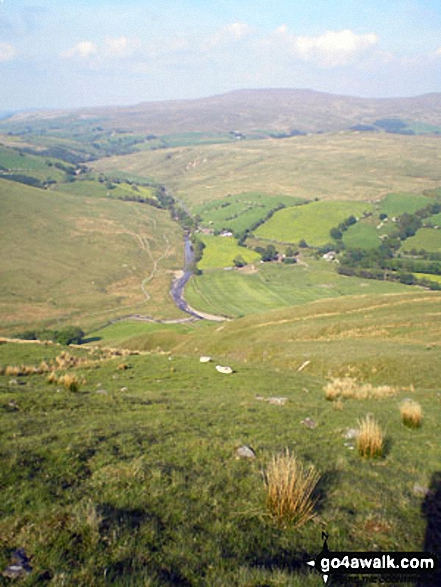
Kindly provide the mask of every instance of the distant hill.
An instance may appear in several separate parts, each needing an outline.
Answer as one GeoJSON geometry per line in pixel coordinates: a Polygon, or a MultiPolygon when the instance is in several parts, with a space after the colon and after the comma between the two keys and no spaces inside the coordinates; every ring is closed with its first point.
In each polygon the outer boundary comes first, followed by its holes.
{"type": "MultiPolygon", "coordinates": [[[[74,110],[35,111],[17,114],[7,120],[8,124],[21,125],[49,121],[63,125],[78,122],[97,124],[101,127],[126,132],[163,134],[170,133],[199,131],[206,132],[247,131],[261,129],[266,131],[299,132],[337,131],[361,125],[361,131],[377,122],[392,119],[396,122],[403,120],[412,127],[418,122],[417,132],[441,132],[441,94],[429,94],[415,97],[383,99],[370,99],[335,95],[308,90],[290,89],[251,89],[233,91],[228,93],[199,99],[146,102],[133,106],[119,107],[86,108],[74,110]]],[[[398,126],[392,124],[392,133],[398,126]]],[[[384,128],[384,124],[380,124],[378,129],[384,128]]]]}

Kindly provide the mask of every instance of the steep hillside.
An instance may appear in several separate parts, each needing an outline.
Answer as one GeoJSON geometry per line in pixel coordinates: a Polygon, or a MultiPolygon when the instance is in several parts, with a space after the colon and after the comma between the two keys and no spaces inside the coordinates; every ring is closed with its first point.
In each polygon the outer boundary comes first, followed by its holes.
{"type": "Polygon", "coordinates": [[[3,333],[24,329],[41,321],[74,321],[86,326],[95,322],[102,323],[118,315],[126,315],[136,311],[163,316],[180,315],[168,293],[173,270],[179,269],[183,263],[181,235],[178,226],[169,219],[169,212],[138,203],[84,197],[43,190],[0,179],[0,227],[2,238],[0,257],[0,324],[3,333]]]}

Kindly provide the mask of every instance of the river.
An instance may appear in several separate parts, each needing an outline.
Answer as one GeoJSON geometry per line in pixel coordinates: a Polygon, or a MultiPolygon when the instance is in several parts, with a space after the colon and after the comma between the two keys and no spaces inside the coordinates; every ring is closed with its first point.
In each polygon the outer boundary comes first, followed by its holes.
{"type": "Polygon", "coordinates": [[[174,301],[178,308],[196,318],[203,319],[203,317],[190,308],[183,296],[183,292],[186,284],[193,273],[190,268],[194,265],[194,261],[195,257],[193,247],[190,239],[187,234],[184,239],[184,255],[185,261],[183,275],[177,279],[172,283],[171,292],[174,301]]]}

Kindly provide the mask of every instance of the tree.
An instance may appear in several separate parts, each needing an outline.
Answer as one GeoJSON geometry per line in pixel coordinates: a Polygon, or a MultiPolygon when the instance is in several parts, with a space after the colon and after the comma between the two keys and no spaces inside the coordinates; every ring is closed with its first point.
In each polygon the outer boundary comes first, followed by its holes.
{"type": "Polygon", "coordinates": [[[335,240],[340,240],[342,237],[342,232],[337,228],[335,227],[330,230],[330,236],[335,240]]]}
{"type": "Polygon", "coordinates": [[[234,258],[233,262],[235,267],[240,268],[246,266],[247,264],[246,260],[240,255],[238,255],[234,258]]]}

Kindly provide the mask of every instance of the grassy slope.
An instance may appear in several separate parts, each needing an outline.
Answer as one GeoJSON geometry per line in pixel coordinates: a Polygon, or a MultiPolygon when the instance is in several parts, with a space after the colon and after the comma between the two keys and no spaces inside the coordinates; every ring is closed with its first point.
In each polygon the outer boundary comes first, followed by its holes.
{"type": "MultiPolygon", "coordinates": [[[[78,585],[128,584],[155,587],[170,585],[258,587],[262,585],[319,586],[321,578],[306,571],[307,556],[319,553],[321,529],[329,531],[333,550],[401,550],[422,550],[427,520],[422,516],[423,498],[414,487],[429,488],[433,474],[439,470],[438,431],[441,413],[438,395],[441,358],[439,293],[413,291],[407,294],[357,297],[320,301],[296,308],[242,319],[222,325],[182,327],[188,334],[176,338],[172,358],[158,354],[112,359],[73,370],[88,380],[76,394],[46,385],[44,376],[19,377],[26,385],[14,385],[10,377],[0,376],[0,422],[2,431],[2,506],[0,564],[5,569],[12,549],[20,544],[32,558],[32,581],[43,574],[78,585]],[[322,472],[317,524],[311,522],[299,530],[278,529],[265,514],[262,472],[272,455],[287,448],[322,472]],[[382,400],[345,401],[339,411],[325,400],[322,388],[329,375],[348,374],[363,381],[402,386],[396,397],[382,400]],[[342,433],[368,413],[373,413],[387,433],[386,458],[375,461],[361,461],[342,433]],[[402,398],[411,396],[422,404],[425,416],[421,430],[407,430],[400,422],[398,409],[402,398]],[[236,374],[227,377],[215,372],[214,364],[200,365],[198,356],[209,352],[218,363],[232,365],[236,374]],[[236,461],[234,450],[246,442],[257,452],[256,462],[236,461]],[[273,406],[255,397],[286,396],[286,406],[273,406]],[[317,421],[317,429],[307,431],[300,421],[308,417],[317,421]],[[310,363],[299,374],[295,371],[309,359],[310,363]],[[129,369],[118,369],[123,360],[129,369]]],[[[56,347],[0,344],[0,364],[36,364],[61,352],[56,347]]],[[[131,341],[138,347],[154,344],[156,325],[131,341]]]]}
{"type": "Polygon", "coordinates": [[[35,189],[12,182],[0,180],[0,219],[2,236],[1,259],[1,329],[23,329],[33,323],[44,320],[75,320],[87,324],[138,311],[146,313],[173,316],[178,314],[167,291],[172,277],[165,270],[179,268],[182,262],[182,243],[175,223],[170,220],[168,213],[145,205],[81,197],[35,189]],[[146,287],[152,298],[147,302],[140,288],[141,281],[149,276],[153,268],[154,260],[158,260],[158,271],[146,287]],[[166,256],[160,259],[167,248],[167,240],[169,244],[166,256]]]}
{"type": "Polygon", "coordinates": [[[424,189],[438,186],[441,182],[440,167],[439,140],[435,138],[398,136],[383,134],[367,135],[352,133],[295,137],[280,141],[274,140],[238,142],[232,145],[218,145],[171,149],[103,159],[94,163],[94,168],[106,172],[117,169],[151,177],[163,182],[190,206],[225,197],[229,193],[252,191],[262,191],[275,195],[280,193],[309,198],[355,199],[362,200],[378,197],[389,192],[410,191],[420,192],[424,189]]]}
{"type": "Polygon", "coordinates": [[[310,246],[321,246],[332,241],[329,233],[330,229],[337,226],[351,215],[360,216],[364,213],[372,210],[372,205],[361,202],[337,201],[330,202],[320,201],[293,208],[286,208],[276,212],[272,217],[255,231],[255,236],[283,242],[297,243],[303,238],[310,246]]]}
{"type": "MultiPolygon", "coordinates": [[[[408,287],[399,284],[345,277],[336,273],[335,268],[325,261],[308,260],[308,266],[272,264],[258,265],[258,270],[250,273],[245,270],[207,272],[191,279],[185,290],[185,297],[192,307],[209,313],[226,315],[231,317],[265,312],[275,309],[303,304],[316,300],[363,293],[381,293],[405,291],[408,287]]],[[[334,303],[330,298],[329,303],[334,303]]]]}

